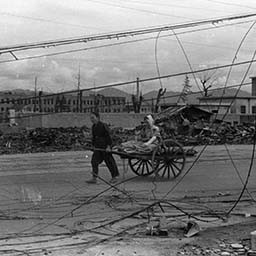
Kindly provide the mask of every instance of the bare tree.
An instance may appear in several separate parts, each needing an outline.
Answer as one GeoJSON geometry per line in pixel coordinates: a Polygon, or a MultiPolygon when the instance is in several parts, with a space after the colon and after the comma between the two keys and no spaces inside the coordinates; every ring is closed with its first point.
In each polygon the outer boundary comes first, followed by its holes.
{"type": "Polygon", "coordinates": [[[180,103],[181,100],[183,103],[187,103],[187,94],[188,96],[191,92],[191,88],[192,86],[190,85],[190,81],[188,75],[186,75],[185,78],[182,91],[177,101],[177,103],[180,103]]]}
{"type": "Polygon", "coordinates": [[[220,76],[220,75],[217,69],[212,70],[206,71],[199,73],[198,80],[199,78],[202,88],[203,92],[203,96],[207,97],[212,96],[209,94],[209,90],[215,85],[217,81],[220,76]]]}
{"type": "Polygon", "coordinates": [[[164,95],[166,92],[166,87],[165,89],[161,88],[158,90],[158,94],[156,100],[156,101],[153,112],[156,113],[158,112],[159,108],[159,104],[161,99],[164,95]]]}

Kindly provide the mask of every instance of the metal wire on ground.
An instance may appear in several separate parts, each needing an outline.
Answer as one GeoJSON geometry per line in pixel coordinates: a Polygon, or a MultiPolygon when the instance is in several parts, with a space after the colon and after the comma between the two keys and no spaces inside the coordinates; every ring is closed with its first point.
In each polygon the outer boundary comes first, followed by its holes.
{"type": "Polygon", "coordinates": [[[251,174],[254,162],[255,155],[256,143],[256,121],[254,121],[254,140],[252,150],[252,152],[250,164],[247,175],[243,188],[237,200],[231,208],[227,213],[228,216],[235,208],[238,204],[242,197],[247,187],[251,174]]]}

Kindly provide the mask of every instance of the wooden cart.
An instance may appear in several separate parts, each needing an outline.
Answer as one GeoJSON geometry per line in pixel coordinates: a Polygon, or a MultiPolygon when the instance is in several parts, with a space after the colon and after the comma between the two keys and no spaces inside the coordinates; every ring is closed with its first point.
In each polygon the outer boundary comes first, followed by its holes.
{"type": "Polygon", "coordinates": [[[184,167],[186,158],[185,153],[182,146],[177,142],[171,139],[167,139],[162,141],[152,152],[148,153],[129,153],[121,151],[110,151],[110,153],[118,155],[123,159],[127,159],[129,165],[131,169],[136,175],[141,176],[148,176],[152,174],[156,176],[160,176],[160,177],[169,179],[178,177],[181,173],[184,167]]]}

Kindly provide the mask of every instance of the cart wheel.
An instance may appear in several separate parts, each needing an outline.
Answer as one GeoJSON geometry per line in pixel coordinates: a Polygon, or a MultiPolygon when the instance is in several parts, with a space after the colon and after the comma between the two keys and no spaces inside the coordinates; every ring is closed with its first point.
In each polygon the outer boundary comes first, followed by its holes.
{"type": "Polygon", "coordinates": [[[129,165],[131,169],[136,175],[141,176],[146,176],[151,175],[154,171],[153,172],[153,167],[151,161],[152,160],[140,158],[129,158],[128,161],[129,165]]]}
{"type": "Polygon", "coordinates": [[[161,177],[170,179],[171,177],[175,178],[179,176],[183,169],[185,164],[185,154],[183,149],[181,145],[175,141],[171,140],[165,140],[155,149],[152,155],[153,170],[156,176],[161,176],[161,177]]]}

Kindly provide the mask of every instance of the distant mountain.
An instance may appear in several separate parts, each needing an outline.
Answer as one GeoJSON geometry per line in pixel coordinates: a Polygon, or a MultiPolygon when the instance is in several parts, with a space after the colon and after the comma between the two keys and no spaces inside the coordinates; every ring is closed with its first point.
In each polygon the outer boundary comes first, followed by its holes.
{"type": "MultiPolygon", "coordinates": [[[[163,104],[173,104],[177,103],[179,96],[180,92],[168,91],[167,91],[162,98],[160,102],[163,104]]],[[[146,100],[154,99],[154,101],[157,97],[158,93],[158,91],[154,90],[155,91],[151,91],[143,95],[143,98],[146,100]]]]}
{"type": "Polygon", "coordinates": [[[107,97],[125,97],[127,101],[131,101],[131,94],[128,93],[116,88],[107,88],[97,91],[97,93],[103,95],[107,97]]]}
{"type": "Polygon", "coordinates": [[[27,90],[21,89],[16,89],[12,90],[8,90],[0,91],[0,94],[3,95],[9,94],[12,95],[16,95],[29,96],[34,95],[34,91],[26,89],[27,90]]]}
{"type": "MultiPolygon", "coordinates": [[[[0,91],[0,94],[3,95],[9,94],[10,95],[26,96],[29,96],[30,97],[35,95],[35,91],[26,89],[14,89],[12,90],[8,90],[0,91]]],[[[51,94],[53,94],[45,91],[44,91],[43,92],[44,95],[51,94]]],[[[38,95],[38,90],[37,93],[38,95]]]]}
{"type": "MultiPolygon", "coordinates": [[[[95,92],[99,94],[103,95],[107,97],[125,97],[127,102],[131,102],[131,97],[132,95],[122,90],[115,88],[106,88],[95,92]]],[[[179,99],[180,92],[174,91],[167,91],[161,100],[161,104],[176,104],[179,99]]],[[[16,89],[12,90],[8,90],[0,91],[0,95],[4,95],[8,94],[26,96],[34,96],[35,91],[26,89],[16,89]]],[[[199,92],[195,93],[187,94],[187,104],[198,104],[199,102],[198,98],[202,97],[202,94],[199,92]]],[[[152,99],[156,99],[158,94],[158,90],[154,90],[147,93],[143,94],[143,99],[149,102],[152,99]]],[[[209,92],[209,95],[213,97],[221,97],[223,93],[223,89],[217,89],[209,92]]],[[[224,96],[234,96],[237,92],[237,88],[230,88],[225,91],[224,96]]],[[[238,97],[247,97],[251,96],[250,92],[240,90],[238,93],[238,97]]],[[[83,94],[85,96],[96,93],[93,91],[84,91],[83,94]]],[[[43,95],[52,94],[44,91],[43,95]]],[[[72,93],[73,95],[77,95],[77,93],[72,93]]]]}
{"type": "MultiPolygon", "coordinates": [[[[180,93],[181,92],[167,91],[163,97],[160,102],[163,104],[174,104],[178,102],[180,93]]],[[[199,100],[198,98],[202,97],[202,93],[198,92],[194,93],[192,92],[191,94],[187,95],[187,103],[190,104],[199,104],[199,100]]],[[[157,95],[158,95],[158,91],[154,90],[147,93],[143,95],[144,100],[156,99],[157,95]]],[[[209,95],[213,97],[221,97],[223,93],[223,92],[222,88],[221,90],[213,90],[209,92],[209,95]]],[[[226,90],[224,96],[235,96],[237,92],[237,89],[231,88],[227,89],[226,90]]],[[[248,97],[252,95],[249,92],[241,90],[240,89],[237,95],[239,97],[248,97]]]]}

